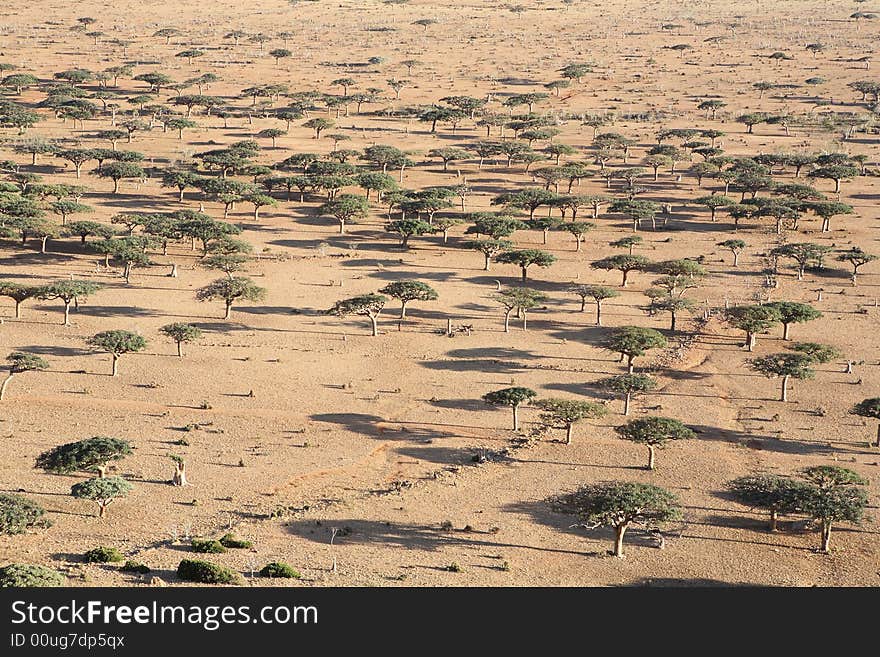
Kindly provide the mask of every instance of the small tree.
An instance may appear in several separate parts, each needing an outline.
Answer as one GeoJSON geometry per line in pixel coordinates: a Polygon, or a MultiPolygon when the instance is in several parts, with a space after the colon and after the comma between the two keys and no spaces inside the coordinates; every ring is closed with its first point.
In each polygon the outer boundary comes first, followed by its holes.
{"type": "Polygon", "coordinates": [[[851,279],[853,285],[857,285],[857,277],[859,268],[867,263],[880,259],[880,256],[870,254],[857,247],[853,247],[844,251],[837,256],[837,260],[843,262],[849,262],[853,269],[851,279]]]}
{"type": "MultiPolygon", "coordinates": [[[[880,420],[880,397],[866,399],[853,406],[849,413],[863,417],[880,420]]],[[[877,431],[877,436],[875,446],[880,448],[880,424],[878,424],[877,431]]]]}
{"type": "Polygon", "coordinates": [[[327,313],[342,317],[351,314],[361,315],[369,318],[371,322],[372,332],[373,337],[378,336],[378,317],[387,302],[388,298],[379,294],[372,293],[343,300],[337,301],[327,313]]]}
{"type": "Polygon", "coordinates": [[[624,374],[610,377],[598,381],[598,385],[610,391],[624,396],[624,415],[629,416],[631,401],[634,396],[648,392],[656,388],[658,384],[655,378],[642,374],[624,374]]]}
{"type": "Polygon", "coordinates": [[[512,241],[497,239],[486,239],[482,240],[464,241],[463,247],[481,252],[484,256],[484,271],[490,271],[490,267],[493,257],[502,252],[512,249],[514,245],[512,241]]]}
{"type": "Polygon", "coordinates": [[[738,239],[730,239],[717,243],[717,246],[720,246],[730,251],[733,255],[733,266],[737,267],[739,263],[739,257],[745,249],[747,245],[745,241],[738,239]]]}
{"type": "Polygon", "coordinates": [[[620,296],[620,293],[610,287],[595,285],[575,285],[570,288],[572,292],[580,297],[581,301],[581,312],[585,312],[586,302],[587,298],[592,298],[596,304],[596,325],[601,327],[601,320],[602,302],[608,299],[620,296]]]}
{"type": "Polygon", "coordinates": [[[537,397],[537,393],[531,389],[523,387],[511,387],[488,393],[482,396],[483,401],[490,405],[499,406],[511,406],[513,413],[513,430],[518,431],[519,427],[518,408],[522,405],[537,397]]]}
{"type": "Polygon", "coordinates": [[[229,277],[216,280],[196,292],[196,298],[200,301],[209,301],[219,297],[225,304],[225,310],[224,319],[230,319],[232,306],[237,300],[244,300],[255,302],[263,300],[266,295],[266,289],[258,286],[248,277],[229,277]]]}
{"type": "Polygon", "coordinates": [[[101,177],[111,178],[114,183],[113,194],[119,193],[119,184],[121,180],[128,178],[143,178],[145,175],[143,168],[138,164],[134,162],[126,162],[116,161],[103,164],[95,170],[95,174],[101,177]]]}
{"type": "Polygon", "coordinates": [[[133,453],[131,446],[127,441],[116,438],[101,436],[86,439],[61,445],[40,454],[37,459],[35,467],[57,474],[68,474],[75,471],[96,472],[100,478],[106,477],[107,464],[111,461],[119,460],[133,453]]]}
{"type": "Polygon", "coordinates": [[[329,215],[335,217],[339,223],[339,233],[344,235],[346,223],[365,217],[369,209],[369,204],[366,199],[361,196],[352,194],[342,194],[319,207],[319,212],[323,215],[329,215]]]}
{"type": "Polygon", "coordinates": [[[41,288],[38,298],[46,300],[53,299],[60,299],[64,304],[64,318],[63,325],[69,325],[69,313],[71,302],[78,306],[79,300],[84,300],[90,295],[101,289],[100,285],[92,282],[71,280],[66,281],[62,280],[51,283],[41,288]]]}
{"type": "Polygon", "coordinates": [[[126,497],[133,488],[131,484],[119,477],[107,477],[103,478],[94,478],[72,485],[71,494],[74,498],[91,500],[97,503],[99,508],[98,518],[104,518],[106,514],[106,508],[116,499],[126,497]]]}
{"type": "Polygon", "coordinates": [[[536,307],[546,299],[546,295],[536,290],[529,288],[513,288],[502,291],[492,298],[498,302],[505,308],[504,327],[504,332],[509,332],[509,321],[511,314],[515,311],[522,317],[523,323],[523,330],[527,330],[527,315],[528,311],[536,307]]]}
{"type": "Polygon", "coordinates": [[[9,281],[0,281],[0,296],[11,298],[15,304],[15,318],[21,318],[21,304],[25,301],[32,298],[38,298],[43,292],[43,288],[39,286],[31,286],[9,281]]]}
{"type": "Polygon", "coordinates": [[[624,558],[624,539],[627,529],[634,524],[642,524],[653,528],[659,523],[675,520],[681,517],[679,500],[674,494],[662,488],[650,484],[623,482],[606,482],[584,486],[573,492],[551,498],[549,505],[555,511],[576,516],[590,527],[612,527],[615,531],[614,556],[624,558]]]}
{"type": "Polygon", "coordinates": [[[183,357],[182,346],[183,343],[189,343],[195,341],[202,335],[202,331],[196,327],[185,323],[171,323],[160,328],[160,332],[175,341],[177,348],[177,353],[178,357],[183,357]]]}
{"type": "Polygon", "coordinates": [[[666,338],[656,330],[648,328],[632,326],[624,326],[613,329],[608,339],[604,342],[603,346],[606,350],[621,354],[621,362],[626,356],[628,373],[632,374],[634,367],[634,358],[644,355],[648,350],[656,348],[664,348],[668,345],[666,338]]]}
{"type": "Polygon", "coordinates": [[[783,324],[783,339],[788,341],[790,325],[794,323],[801,323],[814,320],[822,317],[822,313],[811,306],[805,303],[785,301],[777,301],[765,305],[778,311],[781,323],[783,324]]]}
{"type": "Polygon", "coordinates": [[[550,427],[566,429],[566,444],[571,444],[573,425],[585,419],[591,419],[603,417],[607,412],[606,407],[599,403],[577,400],[551,398],[537,401],[535,405],[544,411],[540,416],[541,422],[550,427]]]}
{"type": "Polygon", "coordinates": [[[125,330],[111,330],[98,333],[86,341],[89,345],[110,353],[112,357],[112,376],[118,376],[118,362],[121,356],[127,353],[139,352],[146,348],[147,342],[141,335],[125,330]]]}
{"type": "Polygon", "coordinates": [[[730,307],[726,312],[727,321],[734,327],[746,332],[746,345],[749,351],[753,351],[757,335],[761,333],[767,333],[769,329],[781,322],[781,316],[777,309],[768,305],[746,305],[730,307]]]}
{"type": "Polygon", "coordinates": [[[408,303],[412,301],[433,301],[438,299],[438,294],[432,287],[425,283],[419,281],[409,280],[404,280],[391,283],[378,291],[401,301],[401,308],[400,319],[406,319],[406,308],[408,303]]]}
{"type": "Polygon", "coordinates": [[[854,471],[837,466],[811,466],[801,470],[800,475],[813,485],[804,497],[803,510],[821,525],[821,550],[826,554],[830,552],[830,539],[833,523],[841,521],[860,523],[868,503],[868,496],[862,487],[869,482],[854,471]]]}
{"type": "Polygon", "coordinates": [[[302,125],[315,131],[314,139],[319,139],[323,131],[331,128],[335,125],[333,121],[321,118],[314,118],[307,121],[302,125]]]}
{"type": "Polygon", "coordinates": [[[35,371],[48,369],[49,365],[45,360],[38,356],[31,354],[20,352],[13,352],[7,358],[9,372],[6,378],[0,386],[0,402],[4,399],[5,392],[9,383],[15,375],[21,373],[29,371],[35,371]]]}
{"type": "Polygon", "coordinates": [[[533,265],[541,267],[548,267],[556,261],[556,257],[550,253],[536,249],[523,249],[521,250],[511,250],[500,253],[496,258],[497,262],[502,263],[515,264],[521,268],[521,276],[523,281],[527,280],[527,268],[533,265]]]}
{"type": "Polygon", "coordinates": [[[622,272],[622,287],[627,287],[629,273],[632,271],[644,270],[649,264],[649,260],[643,256],[631,255],[615,255],[593,262],[590,266],[595,269],[610,270],[618,270],[622,272]]]}
{"type": "Polygon", "coordinates": [[[804,497],[807,487],[805,483],[788,477],[772,474],[754,474],[741,477],[728,482],[726,486],[735,501],[751,509],[758,508],[769,512],[769,531],[776,532],[778,515],[796,513],[802,511],[804,497]]]}
{"type": "Polygon", "coordinates": [[[400,236],[400,246],[407,249],[409,245],[409,239],[414,236],[419,236],[434,232],[434,227],[427,222],[417,219],[400,219],[386,223],[385,230],[400,236]]]}
{"type": "Polygon", "coordinates": [[[780,401],[787,402],[788,381],[792,378],[802,380],[812,378],[816,373],[809,367],[814,362],[809,356],[799,353],[779,353],[751,359],[747,361],[750,368],[770,378],[781,377],[782,383],[780,401]]]}
{"type": "Polygon", "coordinates": [[[186,476],[186,464],[184,459],[178,455],[172,454],[168,456],[174,462],[174,472],[172,476],[172,485],[177,486],[186,486],[188,482],[186,476]]]}
{"type": "Polygon", "coordinates": [[[656,416],[650,416],[629,421],[627,424],[614,428],[621,438],[646,445],[649,451],[647,470],[653,470],[655,466],[655,449],[664,447],[670,440],[691,439],[695,437],[695,433],[678,420],[674,419],[656,416]]]}

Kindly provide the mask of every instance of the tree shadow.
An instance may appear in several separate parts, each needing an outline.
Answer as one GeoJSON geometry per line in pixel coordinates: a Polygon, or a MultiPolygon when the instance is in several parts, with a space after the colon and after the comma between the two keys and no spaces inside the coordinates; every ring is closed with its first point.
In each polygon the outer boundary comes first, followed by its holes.
{"type": "Polygon", "coordinates": [[[317,422],[339,425],[352,432],[372,437],[376,437],[380,432],[376,424],[385,422],[384,418],[378,416],[358,413],[326,413],[324,414],[314,414],[310,416],[310,420],[317,422]]]}
{"type": "Polygon", "coordinates": [[[765,450],[785,454],[812,455],[827,455],[841,450],[817,443],[779,438],[767,435],[755,435],[735,430],[703,425],[689,425],[691,429],[695,431],[700,440],[712,440],[726,442],[756,450],[765,450]]]}

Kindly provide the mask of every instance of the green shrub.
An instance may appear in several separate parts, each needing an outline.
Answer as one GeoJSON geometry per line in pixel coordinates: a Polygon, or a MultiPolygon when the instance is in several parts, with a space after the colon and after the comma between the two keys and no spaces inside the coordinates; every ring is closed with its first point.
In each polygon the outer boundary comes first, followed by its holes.
{"type": "Polygon", "coordinates": [[[217,554],[226,552],[226,548],[218,540],[212,539],[192,538],[191,543],[192,548],[195,552],[204,553],[212,553],[217,554]]]}
{"type": "Polygon", "coordinates": [[[287,564],[280,562],[269,562],[260,572],[261,577],[278,578],[290,578],[299,579],[302,577],[300,573],[287,564]]]}
{"type": "Polygon", "coordinates": [[[96,547],[86,552],[84,556],[84,561],[91,563],[101,563],[120,562],[124,560],[124,557],[118,549],[110,547],[96,547]]]}
{"type": "Polygon", "coordinates": [[[195,582],[213,584],[238,584],[240,580],[238,574],[225,567],[205,561],[184,559],[180,563],[177,570],[177,575],[181,580],[195,582]]]}
{"type": "Polygon", "coordinates": [[[0,494],[0,534],[14,535],[23,533],[30,527],[49,527],[52,523],[43,517],[45,510],[34,502],[22,496],[14,494],[0,494]]]}
{"type": "Polygon", "coordinates": [[[66,582],[66,577],[58,571],[43,566],[24,564],[10,564],[0,569],[0,588],[25,587],[57,587],[64,586],[66,582]]]}
{"type": "Polygon", "coordinates": [[[230,533],[228,533],[219,539],[220,544],[224,547],[234,549],[248,549],[253,547],[253,543],[249,541],[243,540],[230,533]]]}
{"type": "Polygon", "coordinates": [[[127,560],[120,570],[127,572],[131,572],[141,574],[146,574],[152,571],[150,568],[144,564],[133,560],[127,560]]]}

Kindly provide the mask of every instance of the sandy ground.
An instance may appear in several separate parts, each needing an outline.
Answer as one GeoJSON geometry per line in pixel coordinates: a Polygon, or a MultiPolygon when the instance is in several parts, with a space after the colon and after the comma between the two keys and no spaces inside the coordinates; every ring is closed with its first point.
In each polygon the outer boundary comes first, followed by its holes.
{"type": "MultiPolygon", "coordinates": [[[[0,349],[44,354],[52,370],[16,377],[0,410],[0,490],[21,492],[45,505],[55,526],[44,532],[0,538],[0,562],[46,563],[70,573],[73,585],[144,586],[154,575],[173,585],[178,561],[193,555],[184,538],[233,531],[256,546],[209,557],[246,574],[272,560],[288,561],[305,576],[295,585],[582,586],[657,583],[754,583],[791,586],[880,585],[880,547],[877,518],[835,531],[831,556],[815,553],[819,535],[788,519],[776,535],[764,531],[764,518],[720,497],[725,480],[759,469],[787,474],[807,465],[837,463],[868,477],[872,504],[876,506],[880,453],[868,444],[877,427],[847,413],[852,403],[878,394],[880,267],[868,265],[855,288],[840,264],[799,281],[787,263],[773,298],[815,302],[824,318],[792,329],[795,339],[829,342],[859,364],[848,375],[843,359],[821,367],[814,381],[794,382],[789,403],[777,402],[777,383],[747,370],[741,334],[712,319],[682,357],[657,370],[661,389],[636,401],[634,416],[658,412],[700,428],[699,437],[660,451],[657,471],[643,470],[644,449],[617,439],[612,428],[625,420],[615,399],[607,418],[577,426],[574,443],[566,447],[561,433],[478,466],[471,457],[511,446],[508,411],[485,407],[479,396],[510,384],[529,386],[544,396],[605,397],[592,383],[621,369],[614,356],[596,347],[605,332],[566,290],[572,281],[619,285],[619,273],[590,270],[589,262],[616,252],[607,243],[631,233],[626,220],[603,214],[579,253],[568,235],[520,231],[516,243],[549,250],[560,259],[550,268],[531,271],[531,285],[548,293],[548,304],[530,315],[529,330],[502,331],[502,310],[490,299],[497,283],[517,284],[518,269],[502,264],[484,273],[480,254],[456,248],[464,227],[454,228],[447,246],[439,237],[416,238],[406,252],[383,230],[383,208],[339,237],[332,219],[316,216],[317,198],[264,208],[257,223],[244,203],[231,216],[261,256],[247,273],[270,291],[265,302],[238,305],[227,322],[218,303],[196,303],[193,291],[215,278],[183,244],[133,274],[130,285],[72,240],[51,241],[48,255],[8,240],[1,243],[0,278],[34,281],[83,276],[105,285],[62,326],[60,303],[28,302],[19,321],[8,299],[0,300],[0,349]],[[657,483],[680,495],[685,519],[669,528],[665,550],[633,531],[625,560],[608,557],[609,533],[569,527],[573,519],[550,513],[542,499],[580,484],[608,479],[657,483]],[[55,476],[33,469],[34,457],[51,446],[96,435],[130,439],[136,454],[113,466],[136,487],[99,522],[94,507],[67,494],[83,475],[55,476]],[[337,301],[407,277],[429,282],[441,300],[409,306],[408,320],[398,325],[391,302],[374,339],[365,320],[319,314],[337,301]],[[151,341],[145,353],[123,357],[118,378],[109,377],[110,359],[87,349],[84,338],[107,328],[139,331],[151,341]],[[156,569],[144,577],[79,561],[85,549],[109,544],[156,569]],[[181,360],[157,328],[172,321],[190,321],[205,332],[181,360]],[[170,452],[186,456],[191,487],[170,487],[170,452]],[[447,318],[474,326],[471,335],[443,336],[447,318]],[[166,277],[171,262],[180,265],[180,278],[166,277]]],[[[120,1],[110,14],[98,3],[29,2],[5,12],[0,58],[44,78],[74,65],[97,71],[127,60],[182,80],[212,70],[222,79],[208,90],[245,109],[239,90],[262,82],[335,93],[331,80],[352,75],[360,88],[386,88],[383,102],[339,118],[333,131],[351,134],[347,149],[385,142],[414,153],[403,184],[410,189],[469,181],[468,210],[487,209],[495,193],[532,184],[522,167],[466,162],[446,172],[426,151],[483,138],[485,130],[466,120],[457,132],[367,113],[395,103],[387,78],[409,79],[398,105],[428,104],[444,96],[539,92],[567,62],[590,61],[596,70],[539,110],[624,114],[609,129],[637,140],[630,164],[640,162],[659,127],[717,127],[726,153],[840,150],[866,154],[876,171],[880,138],[863,133],[841,143],[839,133],[760,125],[752,136],[731,119],[744,111],[806,113],[817,96],[835,100],[835,111],[864,111],[847,82],[877,77],[856,60],[875,49],[880,21],[847,21],[855,6],[845,2],[703,3],[698,7],[665,2],[532,3],[520,14],[486,3],[271,2],[161,3],[120,1]],[[234,29],[273,35],[289,29],[294,57],[278,66],[267,53],[283,42],[233,44],[222,36],[234,29]],[[68,31],[79,15],[100,18],[101,42],[68,31]],[[696,107],[703,97],[717,94],[730,104],[711,122],[696,107]],[[759,80],[801,84],[785,96],[750,88],[759,80]],[[149,34],[171,24],[183,32],[168,45],[149,34]],[[207,52],[191,65],[174,54],[192,46],[207,52]],[[373,56],[386,58],[379,66],[345,67],[373,56]],[[815,59],[803,46],[817,40],[827,49],[815,59]],[[766,56],[780,49],[795,58],[777,63],[766,56]],[[815,89],[801,85],[811,76],[829,80],[815,89]],[[426,30],[410,23],[425,17],[439,21],[426,30]],[[126,57],[110,38],[131,40],[126,57]],[[420,59],[410,75],[400,61],[420,59]],[[646,122],[635,115],[650,111],[660,117],[646,122]],[[670,46],[692,45],[682,56],[670,46]]],[[[730,220],[709,223],[707,211],[687,201],[715,188],[662,170],[643,197],[674,204],[667,229],[644,233],[639,252],[655,260],[705,255],[711,275],[691,297],[714,307],[751,300],[762,284],[760,253],[776,244],[772,225],[746,225],[736,234],[750,244],[737,270],[716,243],[733,235],[730,220]]],[[[221,120],[197,114],[198,130],[138,133],[129,147],[146,153],[157,167],[280,124],[267,118],[221,120]]],[[[879,178],[868,176],[844,184],[842,199],[857,209],[824,235],[810,219],[788,239],[877,250],[879,178]]],[[[156,180],[124,182],[117,196],[108,182],[84,173],[98,220],[123,210],[168,211],[182,207],[156,180]]],[[[606,306],[605,324],[668,327],[667,316],[648,317],[643,309],[651,276],[636,273],[630,286],[606,306]]],[[[266,139],[258,161],[269,164],[301,151],[328,153],[333,143],[296,124],[273,150],[266,139]]],[[[110,120],[90,121],[82,131],[49,116],[30,133],[107,146],[90,137],[110,120]]],[[[571,119],[557,139],[582,151],[572,159],[588,161],[593,130],[571,119]]],[[[36,166],[5,148],[3,155],[58,183],[76,180],[58,161],[40,157],[36,166]]],[[[782,337],[775,332],[758,340],[757,354],[779,351],[782,337]]],[[[599,177],[582,181],[580,193],[603,193],[599,177]]],[[[126,95],[145,86],[122,78],[126,95]]],[[[205,211],[222,218],[222,206],[208,202],[205,211]]],[[[22,100],[37,103],[43,95],[30,90],[22,100]]],[[[525,408],[526,430],[538,412],[525,408]]],[[[199,207],[191,190],[183,207],[199,207]]]]}

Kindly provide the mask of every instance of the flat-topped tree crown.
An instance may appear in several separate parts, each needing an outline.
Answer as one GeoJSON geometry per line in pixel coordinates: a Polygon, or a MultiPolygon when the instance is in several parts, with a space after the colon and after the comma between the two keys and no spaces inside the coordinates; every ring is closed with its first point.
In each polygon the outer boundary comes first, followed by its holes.
{"type": "Polygon", "coordinates": [[[676,419],[657,416],[649,416],[629,421],[627,424],[614,428],[621,438],[645,445],[649,448],[649,457],[647,469],[653,470],[655,462],[655,449],[664,447],[669,441],[695,438],[695,432],[676,419]]]}
{"type": "Polygon", "coordinates": [[[71,488],[71,495],[76,498],[95,501],[99,507],[98,517],[105,518],[107,506],[117,499],[126,497],[133,487],[130,483],[120,477],[101,477],[91,479],[74,484],[71,488]]]}
{"type": "Polygon", "coordinates": [[[633,372],[633,362],[635,358],[644,355],[648,350],[656,348],[664,348],[668,345],[666,338],[656,330],[644,327],[624,326],[613,329],[610,335],[605,341],[603,346],[606,350],[621,354],[628,359],[627,365],[629,373],[633,372]]]}
{"type": "Polygon", "coordinates": [[[537,398],[537,394],[533,389],[522,387],[511,387],[487,393],[482,396],[483,401],[490,405],[499,406],[508,406],[512,408],[513,412],[513,431],[519,430],[518,410],[519,406],[527,403],[531,400],[537,398]]]}
{"type": "Polygon", "coordinates": [[[378,291],[401,301],[401,310],[400,319],[405,319],[407,304],[412,301],[433,301],[438,299],[438,293],[429,285],[420,281],[410,280],[392,282],[378,291]]]}
{"type": "Polygon", "coordinates": [[[573,492],[553,497],[548,501],[550,508],[557,512],[574,515],[589,526],[601,526],[615,528],[614,556],[624,557],[623,541],[627,530],[632,524],[641,524],[653,528],[659,523],[681,519],[680,501],[674,494],[662,488],[649,484],[625,482],[601,482],[603,483],[585,485],[573,492]]]}
{"type": "Polygon", "coordinates": [[[562,428],[566,429],[566,445],[571,443],[573,427],[574,424],[585,419],[600,418],[607,414],[607,408],[602,404],[588,401],[554,398],[540,399],[535,405],[544,411],[540,417],[542,422],[549,426],[562,428]]]}
{"type": "Polygon", "coordinates": [[[371,293],[337,301],[331,309],[327,313],[342,317],[352,314],[366,316],[371,320],[372,333],[373,338],[378,335],[378,317],[388,300],[386,296],[374,293],[371,293]]]}
{"type": "Polygon", "coordinates": [[[107,464],[113,461],[119,460],[133,453],[131,445],[126,440],[103,436],[97,436],[90,438],[61,445],[44,452],[38,456],[35,467],[57,474],[68,474],[76,471],[97,472],[102,478],[105,474],[107,464]]]}

